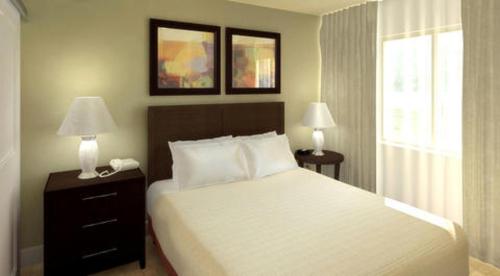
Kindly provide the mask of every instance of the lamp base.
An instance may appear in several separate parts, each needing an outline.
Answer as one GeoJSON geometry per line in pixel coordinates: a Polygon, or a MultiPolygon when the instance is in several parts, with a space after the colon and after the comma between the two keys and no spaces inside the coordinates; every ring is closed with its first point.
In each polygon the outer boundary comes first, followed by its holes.
{"type": "Polygon", "coordinates": [[[98,148],[95,136],[83,136],[80,144],[79,155],[81,171],[82,171],[78,177],[80,179],[90,179],[94,178],[98,176],[96,169],[98,157],[98,148]]]}
{"type": "Polygon", "coordinates": [[[313,141],[314,149],[312,154],[316,156],[323,156],[324,154],[322,150],[324,143],[324,138],[323,131],[320,129],[314,129],[312,136],[313,141]]]}
{"type": "Polygon", "coordinates": [[[314,151],[313,150],[312,155],[319,156],[323,156],[324,154],[324,152],[322,151],[314,151]]]}
{"type": "Polygon", "coordinates": [[[80,179],[90,179],[95,178],[99,175],[98,174],[95,170],[94,172],[81,172],[79,176],[77,177],[80,179]]]}

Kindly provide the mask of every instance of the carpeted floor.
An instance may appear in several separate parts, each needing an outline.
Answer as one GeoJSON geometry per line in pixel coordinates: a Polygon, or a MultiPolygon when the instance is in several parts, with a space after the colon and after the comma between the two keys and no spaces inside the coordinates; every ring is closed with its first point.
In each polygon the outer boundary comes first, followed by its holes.
{"type": "MultiPolygon", "coordinates": [[[[132,263],[118,267],[96,274],[94,275],[105,276],[134,276],[138,275],[151,276],[155,275],[162,276],[168,275],[164,271],[161,262],[151,241],[148,238],[146,251],[147,255],[146,267],[144,270],[140,270],[138,262],[132,263]]],[[[483,263],[476,259],[470,257],[470,276],[500,276],[500,269],[494,267],[488,264],[483,263]]],[[[42,265],[40,264],[22,269],[21,276],[42,276],[43,272],[42,265]]]]}

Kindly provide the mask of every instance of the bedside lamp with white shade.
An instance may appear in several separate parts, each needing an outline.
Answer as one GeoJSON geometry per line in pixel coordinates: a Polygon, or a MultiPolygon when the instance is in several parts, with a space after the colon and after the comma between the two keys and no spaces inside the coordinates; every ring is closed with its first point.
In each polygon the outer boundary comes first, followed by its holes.
{"type": "Polygon", "coordinates": [[[314,146],[313,155],[320,156],[324,155],[322,150],[324,143],[324,136],[322,130],[328,128],[337,126],[334,121],[326,104],[327,103],[315,102],[310,104],[303,118],[303,125],[310,127],[314,129],[312,136],[314,146]]]}
{"type": "Polygon", "coordinates": [[[116,126],[102,98],[100,97],[77,97],[73,101],[65,118],[57,133],[62,136],[81,136],[81,141],[79,151],[80,166],[82,171],[78,177],[80,179],[87,179],[94,178],[98,176],[96,169],[98,157],[98,148],[95,135],[112,131],[116,126]]]}

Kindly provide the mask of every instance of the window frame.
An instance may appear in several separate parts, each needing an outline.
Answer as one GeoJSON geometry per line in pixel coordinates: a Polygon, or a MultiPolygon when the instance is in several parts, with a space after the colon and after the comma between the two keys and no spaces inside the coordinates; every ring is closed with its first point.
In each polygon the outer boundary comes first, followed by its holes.
{"type": "Polygon", "coordinates": [[[381,48],[379,52],[381,57],[380,73],[380,109],[380,140],[382,144],[405,148],[437,154],[452,156],[456,157],[461,155],[462,149],[454,150],[450,150],[440,149],[436,147],[436,125],[435,121],[436,105],[436,95],[437,87],[436,70],[438,65],[437,50],[437,36],[443,33],[459,31],[463,31],[461,23],[456,25],[453,25],[441,27],[396,34],[388,35],[381,38],[381,48]],[[431,136],[430,144],[426,145],[421,145],[408,142],[396,141],[386,138],[384,134],[384,126],[385,122],[384,118],[385,104],[384,98],[385,94],[383,81],[384,81],[385,64],[384,49],[385,42],[395,40],[418,37],[419,36],[425,36],[427,35],[431,36],[431,64],[432,68],[431,73],[431,86],[430,96],[431,112],[430,116],[431,120],[430,124],[431,136]]]}

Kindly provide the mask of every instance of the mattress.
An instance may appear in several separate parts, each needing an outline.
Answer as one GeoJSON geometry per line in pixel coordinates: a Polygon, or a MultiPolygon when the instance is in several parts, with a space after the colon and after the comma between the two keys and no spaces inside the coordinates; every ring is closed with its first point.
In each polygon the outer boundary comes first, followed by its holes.
{"type": "Polygon", "coordinates": [[[236,182],[177,192],[165,189],[151,203],[150,214],[153,228],[162,250],[179,275],[451,275],[455,276],[468,275],[468,256],[466,239],[460,227],[455,224],[435,216],[429,216],[423,211],[411,216],[412,208],[403,208],[404,212],[391,208],[405,206],[308,170],[300,168],[257,180],[236,182]]]}
{"type": "Polygon", "coordinates": [[[148,188],[146,195],[146,210],[148,214],[151,214],[152,212],[153,205],[156,200],[164,194],[176,192],[180,191],[179,190],[179,186],[171,179],[166,179],[164,180],[156,181],[151,184],[148,188]]]}

